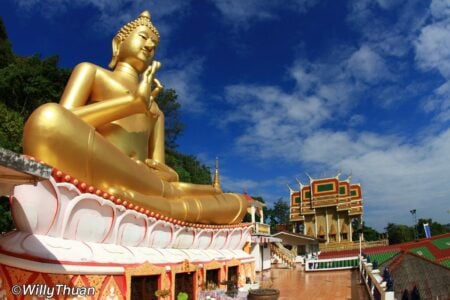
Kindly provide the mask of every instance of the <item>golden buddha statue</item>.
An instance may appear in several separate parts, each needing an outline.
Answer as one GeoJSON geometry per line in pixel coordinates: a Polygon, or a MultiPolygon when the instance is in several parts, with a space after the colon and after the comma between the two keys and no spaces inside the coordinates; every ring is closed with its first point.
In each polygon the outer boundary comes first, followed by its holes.
{"type": "Polygon", "coordinates": [[[246,201],[241,195],[222,192],[217,182],[213,186],[183,183],[178,181],[178,174],[165,164],[164,137],[164,116],[155,100],[162,86],[155,76],[161,64],[153,59],[160,38],[158,32],[151,22],[149,12],[145,11],[135,20],[127,24],[119,30],[112,42],[113,56],[110,65],[111,71],[90,63],[82,63],[76,66],[72,73],[61,99],[60,104],[48,103],[38,108],[27,121],[24,130],[24,153],[35,157],[83,181],[129,201],[134,204],[182,221],[212,224],[232,224],[240,222],[246,211],[246,201]]]}

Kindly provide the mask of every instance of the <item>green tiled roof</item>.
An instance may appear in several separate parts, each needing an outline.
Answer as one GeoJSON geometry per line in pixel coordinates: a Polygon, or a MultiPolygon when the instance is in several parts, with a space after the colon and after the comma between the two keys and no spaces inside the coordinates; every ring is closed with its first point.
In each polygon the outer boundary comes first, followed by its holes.
{"type": "Polygon", "coordinates": [[[435,246],[441,250],[449,249],[450,247],[450,236],[444,238],[433,240],[432,242],[435,246]]]}
{"type": "Polygon", "coordinates": [[[446,260],[441,261],[441,264],[445,266],[450,267],[450,259],[446,259],[446,260]]]}
{"type": "Polygon", "coordinates": [[[395,250],[395,251],[382,252],[382,253],[369,254],[370,260],[373,264],[374,261],[377,261],[379,265],[385,262],[390,259],[396,255],[400,252],[399,250],[395,250]]]}
{"type": "Polygon", "coordinates": [[[431,260],[435,260],[435,258],[433,254],[429,251],[427,247],[423,246],[424,247],[419,247],[410,249],[411,252],[415,253],[424,257],[431,260]]]}

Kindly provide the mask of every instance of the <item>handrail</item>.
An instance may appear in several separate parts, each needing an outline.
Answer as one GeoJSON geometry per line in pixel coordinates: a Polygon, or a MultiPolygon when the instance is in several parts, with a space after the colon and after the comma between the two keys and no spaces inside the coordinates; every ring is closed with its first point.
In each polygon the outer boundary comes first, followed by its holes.
{"type": "Polygon", "coordinates": [[[270,248],[271,252],[277,256],[285,263],[290,267],[291,267],[295,268],[296,264],[294,255],[280,243],[276,243],[274,244],[270,244],[270,248]]]}
{"type": "Polygon", "coordinates": [[[395,292],[387,290],[386,283],[383,278],[380,274],[380,270],[377,269],[373,270],[372,267],[372,263],[367,263],[367,259],[362,259],[361,263],[360,276],[361,280],[363,280],[367,291],[369,295],[372,300],[394,300],[395,292]]]}
{"type": "MultiPolygon", "coordinates": [[[[320,245],[320,251],[324,253],[333,251],[337,251],[354,250],[359,249],[359,242],[348,242],[350,243],[346,243],[326,244],[320,245]]],[[[382,239],[384,240],[372,241],[363,241],[362,244],[362,248],[369,248],[383,246],[388,246],[389,244],[388,240],[386,239],[382,239]]]]}
{"type": "Polygon", "coordinates": [[[352,256],[350,257],[322,259],[307,259],[305,263],[305,271],[317,271],[338,270],[353,269],[358,267],[358,256],[352,256]]]}

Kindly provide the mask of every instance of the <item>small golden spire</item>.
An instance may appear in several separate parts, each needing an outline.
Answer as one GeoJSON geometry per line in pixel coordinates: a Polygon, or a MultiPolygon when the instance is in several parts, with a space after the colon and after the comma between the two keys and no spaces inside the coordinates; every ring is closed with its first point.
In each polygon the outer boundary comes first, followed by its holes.
{"type": "Polygon", "coordinates": [[[213,184],[214,188],[221,189],[220,185],[219,170],[219,160],[217,156],[216,158],[215,171],[214,175],[213,184]]]}

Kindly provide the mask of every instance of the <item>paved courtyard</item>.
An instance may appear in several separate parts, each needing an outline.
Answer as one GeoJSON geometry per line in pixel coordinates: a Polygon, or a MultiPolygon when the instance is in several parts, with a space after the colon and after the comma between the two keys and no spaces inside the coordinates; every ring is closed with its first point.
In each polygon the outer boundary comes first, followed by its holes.
{"type": "Polygon", "coordinates": [[[290,269],[279,267],[273,265],[271,270],[265,271],[261,273],[257,274],[257,281],[261,282],[265,285],[272,285],[272,288],[280,289],[280,296],[279,300],[313,299],[317,300],[342,299],[356,299],[360,300],[369,299],[364,287],[358,283],[358,274],[356,270],[313,272],[304,272],[302,267],[298,265],[296,269],[290,269]]]}

